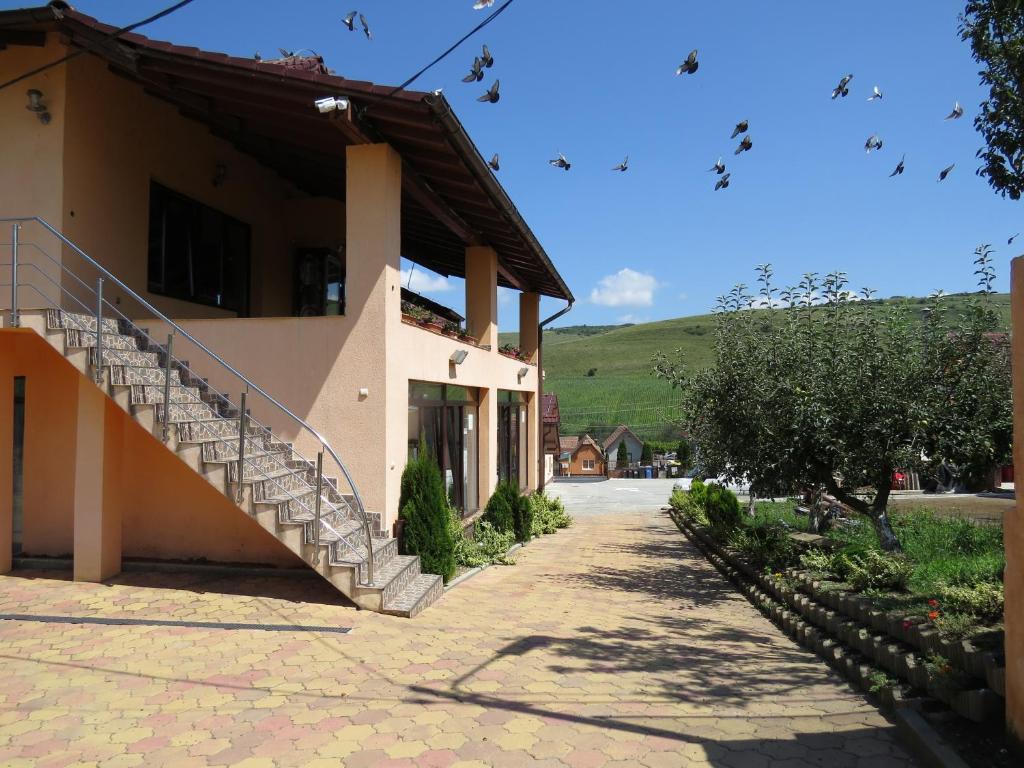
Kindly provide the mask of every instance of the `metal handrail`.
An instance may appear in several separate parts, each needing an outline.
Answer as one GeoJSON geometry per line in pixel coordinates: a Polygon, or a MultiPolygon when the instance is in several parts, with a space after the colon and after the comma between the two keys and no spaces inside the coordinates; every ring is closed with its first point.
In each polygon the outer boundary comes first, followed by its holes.
{"type": "MultiPolygon", "coordinates": [[[[347,467],[331,444],[317,430],[187,331],[141,296],[41,217],[32,216],[28,217],[0,217],[0,223],[8,223],[16,225],[12,232],[12,242],[18,244],[18,225],[30,222],[37,223],[120,288],[157,319],[165,323],[242,382],[251,390],[257,393],[319,442],[321,449],[330,455],[341,471],[353,495],[363,528],[366,541],[367,585],[372,586],[374,582],[374,564],[373,537],[361,495],[347,467]]],[[[17,280],[12,278],[12,314],[17,318],[17,280]]],[[[16,266],[16,255],[12,260],[15,270],[16,266]]],[[[319,531],[317,531],[317,546],[319,546],[319,531]]]]}

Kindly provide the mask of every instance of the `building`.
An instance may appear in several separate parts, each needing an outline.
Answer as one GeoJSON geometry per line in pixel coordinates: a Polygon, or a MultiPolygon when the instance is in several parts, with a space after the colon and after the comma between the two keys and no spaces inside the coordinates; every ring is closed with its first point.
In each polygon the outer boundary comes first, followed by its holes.
{"type": "Polygon", "coordinates": [[[3,291],[0,337],[0,402],[22,404],[0,410],[0,486],[21,491],[0,490],[0,573],[10,569],[12,545],[27,555],[73,555],[75,578],[99,581],[119,571],[122,556],[313,567],[361,606],[409,614],[440,593],[439,580],[419,572],[418,558],[400,557],[393,537],[403,467],[422,440],[437,458],[453,501],[467,516],[482,508],[500,478],[536,489],[542,469],[539,360],[541,295],[572,302],[573,295],[441,95],[407,91],[336,77],[320,58],[242,59],[127,34],[111,40],[112,28],[56,2],[44,7],[0,12],[0,80],[5,81],[74,53],[82,54],[0,91],[0,216],[4,230],[0,282],[18,286],[3,291]],[[465,278],[465,326],[400,290],[402,256],[443,275],[465,278]],[[497,286],[519,290],[521,360],[498,352],[497,286]],[[12,476],[14,434],[25,435],[12,476]]]}
{"type": "Polygon", "coordinates": [[[620,443],[625,443],[630,465],[640,461],[643,445],[643,441],[630,429],[624,425],[620,425],[603,442],[603,447],[608,459],[609,471],[621,471],[629,467],[617,467],[617,460],[620,443]]]}
{"type": "Polygon", "coordinates": [[[561,474],[565,476],[606,476],[606,462],[601,446],[587,434],[582,437],[561,437],[561,474]]]}
{"type": "Polygon", "coordinates": [[[553,393],[543,393],[542,398],[542,446],[545,458],[544,478],[546,482],[553,476],[556,462],[561,452],[560,435],[560,415],[557,395],[553,393]]]}

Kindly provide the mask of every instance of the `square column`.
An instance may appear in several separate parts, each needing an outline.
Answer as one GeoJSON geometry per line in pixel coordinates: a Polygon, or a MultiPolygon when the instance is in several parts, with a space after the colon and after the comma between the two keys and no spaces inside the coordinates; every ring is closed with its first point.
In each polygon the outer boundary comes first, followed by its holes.
{"type": "Polygon", "coordinates": [[[0,575],[9,572],[12,567],[13,525],[13,489],[14,397],[14,377],[12,367],[8,364],[12,356],[3,348],[0,352],[0,575]]]}
{"type": "Polygon", "coordinates": [[[497,485],[498,465],[498,425],[497,390],[481,388],[479,392],[478,417],[479,424],[478,439],[479,473],[478,479],[479,507],[482,511],[497,485]]]}
{"type": "Polygon", "coordinates": [[[519,348],[526,356],[528,361],[536,365],[538,361],[540,309],[540,295],[536,293],[522,292],[519,298],[519,348]]]}
{"type": "MultiPolygon", "coordinates": [[[[1014,513],[1003,516],[1006,565],[1004,576],[1005,594],[1004,620],[1006,649],[1019,649],[1024,646],[1024,521],[1020,519],[1022,499],[1018,497],[1014,513]]],[[[1024,257],[1013,258],[1011,276],[1012,342],[1011,352],[1013,380],[1014,432],[1013,446],[1015,485],[1024,488],[1024,257]]],[[[1019,653],[1007,653],[1005,674],[1007,732],[1013,746],[1024,754],[1024,657],[1019,653]]]]}
{"type": "Polygon", "coordinates": [[[465,282],[466,299],[465,297],[467,333],[476,338],[481,345],[489,345],[492,351],[496,351],[498,346],[497,307],[497,254],[492,247],[474,246],[466,249],[465,258],[466,275],[465,282]]]}
{"type": "Polygon", "coordinates": [[[397,518],[401,473],[405,467],[408,396],[408,383],[400,361],[389,360],[387,353],[400,326],[400,277],[402,160],[388,144],[365,144],[346,147],[346,324],[349,328],[345,343],[346,357],[344,362],[359,385],[351,391],[338,393],[338,402],[327,415],[328,437],[342,451],[348,440],[331,436],[358,436],[341,458],[348,464],[368,511],[381,513],[385,529],[397,518]]]}
{"type": "Polygon", "coordinates": [[[543,438],[540,414],[540,398],[537,392],[527,393],[526,401],[528,438],[527,465],[526,476],[529,490],[533,491],[540,488],[541,474],[544,456],[543,438]]]}
{"type": "MultiPolygon", "coordinates": [[[[107,440],[106,397],[96,385],[84,377],[79,377],[76,420],[73,505],[74,527],[74,554],[73,575],[75,581],[99,582],[121,571],[121,514],[114,490],[115,466],[108,467],[107,454],[116,454],[119,447],[116,433],[107,440]]],[[[111,464],[117,461],[117,455],[110,455],[111,464]]]]}

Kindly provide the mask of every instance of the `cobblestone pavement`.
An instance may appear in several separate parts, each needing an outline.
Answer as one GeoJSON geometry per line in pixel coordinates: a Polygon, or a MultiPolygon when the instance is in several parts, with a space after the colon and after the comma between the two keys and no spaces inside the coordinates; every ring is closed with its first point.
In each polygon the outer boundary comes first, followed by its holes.
{"type": "Polygon", "coordinates": [[[103,585],[73,584],[60,574],[21,572],[0,581],[0,713],[0,766],[124,765],[369,766],[710,766],[725,768],[899,768],[912,765],[894,741],[894,729],[862,697],[784,636],[731,589],[660,513],[651,511],[583,517],[573,528],[532,543],[519,554],[517,567],[487,569],[412,621],[353,610],[316,580],[127,573],[103,585]],[[217,623],[278,625],[278,629],[220,628],[217,623]],[[352,627],[350,634],[294,627],[352,627]]]}

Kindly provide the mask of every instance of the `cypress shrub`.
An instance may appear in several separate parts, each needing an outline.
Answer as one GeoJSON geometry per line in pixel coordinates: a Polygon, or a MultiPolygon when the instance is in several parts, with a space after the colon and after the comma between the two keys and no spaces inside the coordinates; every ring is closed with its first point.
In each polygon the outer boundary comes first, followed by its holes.
{"type": "Polygon", "coordinates": [[[533,517],[533,508],[530,503],[529,497],[525,495],[519,495],[516,504],[516,512],[514,518],[514,533],[517,541],[526,543],[532,537],[533,517]]]}
{"type": "Polygon", "coordinates": [[[402,555],[419,555],[423,572],[438,574],[447,582],[456,574],[455,545],[450,524],[450,512],[440,471],[435,460],[421,443],[417,458],[409,460],[402,476],[399,506],[401,518],[405,521],[403,526],[402,555]]]}
{"type": "Polygon", "coordinates": [[[523,526],[524,516],[522,509],[522,498],[516,485],[505,479],[499,483],[486,506],[482,520],[488,522],[499,532],[512,532],[516,534],[517,540],[524,541],[519,537],[523,526]]]}
{"type": "Polygon", "coordinates": [[[629,460],[628,450],[624,440],[619,443],[616,454],[616,469],[628,468],[629,460]]]}
{"type": "Polygon", "coordinates": [[[722,531],[728,531],[737,528],[741,523],[742,519],[738,499],[733,492],[717,484],[710,484],[706,486],[705,509],[711,526],[722,531]]]}

